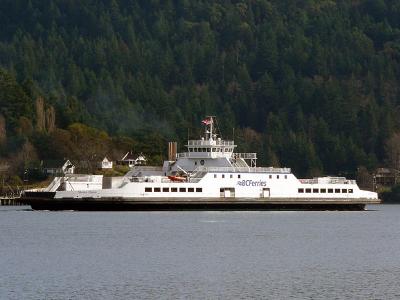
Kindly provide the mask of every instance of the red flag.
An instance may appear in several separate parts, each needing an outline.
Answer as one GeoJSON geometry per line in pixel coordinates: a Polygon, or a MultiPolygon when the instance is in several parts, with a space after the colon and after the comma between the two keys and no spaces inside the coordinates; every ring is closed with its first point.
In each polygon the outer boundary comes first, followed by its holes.
{"type": "Polygon", "coordinates": [[[210,119],[206,119],[202,120],[202,123],[206,125],[209,125],[213,123],[211,117],[210,119]]]}

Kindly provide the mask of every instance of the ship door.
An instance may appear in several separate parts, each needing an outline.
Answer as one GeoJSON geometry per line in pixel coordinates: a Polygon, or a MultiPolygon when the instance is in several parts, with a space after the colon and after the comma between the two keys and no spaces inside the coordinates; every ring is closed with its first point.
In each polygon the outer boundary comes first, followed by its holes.
{"type": "Polygon", "coordinates": [[[221,188],[220,191],[220,197],[223,198],[231,198],[235,197],[235,189],[233,188],[221,188]]]}
{"type": "Polygon", "coordinates": [[[262,198],[269,198],[270,196],[270,188],[263,188],[262,193],[262,198]]]}

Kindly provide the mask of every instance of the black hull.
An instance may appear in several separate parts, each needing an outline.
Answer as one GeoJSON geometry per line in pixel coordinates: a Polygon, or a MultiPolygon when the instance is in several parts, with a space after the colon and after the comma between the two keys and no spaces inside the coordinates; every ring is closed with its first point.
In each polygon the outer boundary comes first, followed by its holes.
{"type": "Polygon", "coordinates": [[[158,198],[146,199],[98,198],[84,198],[80,199],[66,198],[59,199],[54,197],[55,193],[45,192],[28,192],[18,200],[24,204],[29,205],[35,210],[51,210],[55,211],[60,210],[91,211],[152,211],[175,210],[313,210],[317,211],[332,210],[344,210],[349,211],[360,210],[364,210],[366,204],[380,203],[376,201],[313,201],[289,199],[243,199],[226,198],[218,199],[209,199],[205,198],[201,199],[172,199],[174,198],[162,199],[158,198]]]}
{"type": "Polygon", "coordinates": [[[365,209],[365,204],[347,204],[343,205],[333,204],[275,204],[243,203],[228,204],[210,203],[183,204],[171,203],[159,203],[155,204],[143,203],[128,204],[99,202],[95,204],[79,203],[71,203],[64,202],[60,203],[39,203],[31,204],[32,209],[37,210],[45,210],[58,211],[62,210],[85,211],[159,211],[200,210],[254,210],[260,211],[263,210],[290,210],[295,211],[299,210],[312,211],[324,211],[328,210],[335,211],[357,211],[365,209]]]}

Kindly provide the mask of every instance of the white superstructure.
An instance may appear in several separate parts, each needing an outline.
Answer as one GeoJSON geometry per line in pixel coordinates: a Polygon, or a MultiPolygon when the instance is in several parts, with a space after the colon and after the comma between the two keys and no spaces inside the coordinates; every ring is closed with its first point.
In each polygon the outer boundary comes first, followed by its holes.
{"type": "Polygon", "coordinates": [[[177,153],[175,160],[165,161],[162,167],[135,166],[123,177],[104,177],[100,175],[68,175],[64,177],[57,177],[43,192],[55,192],[54,199],[113,199],[135,201],[144,201],[148,200],[167,201],[216,201],[247,202],[296,203],[320,203],[357,201],[361,203],[379,203],[377,193],[360,190],[355,181],[340,177],[323,177],[311,179],[297,179],[289,168],[256,167],[257,153],[236,153],[234,141],[221,140],[214,131],[215,118],[209,117],[202,121],[205,125],[205,136],[198,140],[189,140],[186,145],[187,151],[182,153],[177,153]]]}

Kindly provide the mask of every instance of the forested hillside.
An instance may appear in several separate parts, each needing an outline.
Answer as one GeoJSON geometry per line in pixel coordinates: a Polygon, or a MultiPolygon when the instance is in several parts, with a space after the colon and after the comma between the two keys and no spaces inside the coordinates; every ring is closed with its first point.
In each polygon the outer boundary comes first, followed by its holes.
{"type": "Polygon", "coordinates": [[[86,0],[76,1],[54,0],[1,0],[0,8],[0,157],[15,162],[20,173],[26,166],[46,158],[87,157],[101,156],[113,149],[147,151],[157,160],[165,154],[165,141],[177,139],[182,144],[188,136],[198,137],[202,117],[206,115],[217,115],[224,138],[231,138],[235,127],[235,137],[242,151],[258,151],[261,165],[289,166],[300,176],[322,174],[352,174],[360,165],[369,169],[388,164],[398,167],[400,116],[400,2],[392,0],[305,0],[301,1],[279,0],[216,1],[160,0],[86,0]]]}

